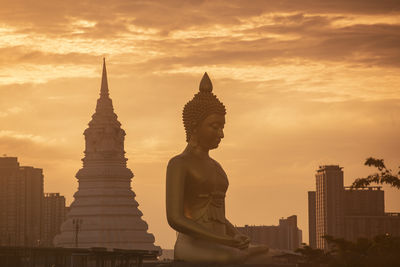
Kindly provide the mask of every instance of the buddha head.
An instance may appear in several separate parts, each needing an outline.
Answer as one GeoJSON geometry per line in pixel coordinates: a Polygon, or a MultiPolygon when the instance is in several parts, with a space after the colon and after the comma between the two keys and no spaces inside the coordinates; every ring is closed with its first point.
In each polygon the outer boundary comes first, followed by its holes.
{"type": "Polygon", "coordinates": [[[186,133],[186,141],[200,146],[206,149],[212,149],[217,148],[219,143],[224,136],[223,134],[223,130],[225,122],[225,118],[226,110],[223,104],[212,92],[213,87],[209,76],[205,73],[200,83],[199,92],[184,106],[183,113],[183,121],[186,133]]]}

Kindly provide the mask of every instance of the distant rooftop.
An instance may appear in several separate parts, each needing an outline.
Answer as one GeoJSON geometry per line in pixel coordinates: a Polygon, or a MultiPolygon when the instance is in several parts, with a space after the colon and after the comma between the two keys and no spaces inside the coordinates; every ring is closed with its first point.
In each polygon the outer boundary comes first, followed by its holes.
{"type": "Polygon", "coordinates": [[[317,171],[318,172],[320,172],[330,170],[341,170],[344,168],[339,166],[340,165],[321,165],[317,171]]]}
{"type": "Polygon", "coordinates": [[[0,157],[0,168],[17,168],[19,167],[19,163],[18,162],[17,157],[12,157],[2,156],[4,157],[0,157]]]}
{"type": "MultiPolygon", "coordinates": [[[[44,196],[47,197],[60,197],[60,193],[44,193],[44,196]]],[[[61,197],[63,197],[62,195],[61,197]]]]}
{"type": "Polygon", "coordinates": [[[354,190],[355,191],[359,191],[376,190],[381,190],[382,186],[368,186],[364,187],[356,188],[349,186],[345,186],[344,189],[350,191],[354,190]]]}

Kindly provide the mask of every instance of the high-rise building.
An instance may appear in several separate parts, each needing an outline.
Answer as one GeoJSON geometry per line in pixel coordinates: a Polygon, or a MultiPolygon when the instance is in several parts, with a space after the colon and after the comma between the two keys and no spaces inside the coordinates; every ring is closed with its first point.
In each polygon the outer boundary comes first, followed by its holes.
{"type": "Polygon", "coordinates": [[[142,218],[142,213],[138,208],[138,204],[135,198],[135,194],[131,189],[131,179],[133,175],[131,170],[127,168],[124,147],[125,131],[121,128],[121,124],[117,119],[109,93],[105,62],[103,62],[103,72],[100,93],[100,97],[97,101],[96,111],[93,115],[88,127],[84,132],[86,146],[84,151],[83,166],[76,174],[79,184],[78,190],[74,195],[74,200],[70,207],[67,219],[62,225],[60,234],[55,237],[54,244],[61,247],[78,247],[82,248],[99,247],[125,249],[136,249],[156,251],[160,251],[160,248],[154,245],[154,236],[147,232],[149,226],[142,218]]]}
{"type": "Polygon", "coordinates": [[[20,167],[16,157],[1,157],[0,160],[0,245],[15,245],[19,244],[18,231],[18,223],[22,207],[18,209],[20,201],[20,192],[16,192],[20,187],[21,182],[19,170],[20,167]]]}
{"type": "Polygon", "coordinates": [[[270,248],[274,249],[289,250],[293,251],[300,247],[302,240],[302,232],[297,226],[297,215],[293,215],[285,219],[283,218],[279,220],[279,226],[252,226],[246,225],[243,227],[236,227],[238,231],[250,237],[251,241],[251,244],[261,244],[266,245],[270,248]]]}
{"type": "Polygon", "coordinates": [[[42,233],[43,189],[43,174],[42,169],[24,166],[20,166],[16,157],[0,157],[0,244],[12,246],[40,246],[42,233]]]}
{"type": "Polygon", "coordinates": [[[381,188],[381,186],[371,186],[363,188],[358,188],[344,187],[344,200],[346,204],[344,207],[344,215],[359,216],[381,216],[385,214],[384,201],[384,192],[381,188]]]}
{"type": "Polygon", "coordinates": [[[293,250],[298,249],[302,241],[300,237],[301,236],[300,229],[298,229],[297,224],[297,215],[293,215],[285,219],[283,218],[279,220],[279,233],[281,245],[282,248],[286,248],[289,250],[293,250]]]}
{"type": "Polygon", "coordinates": [[[320,166],[316,174],[316,247],[322,249],[327,249],[327,241],[321,237],[328,235],[338,237],[343,237],[344,228],[343,221],[344,220],[343,213],[343,197],[344,193],[343,182],[343,173],[342,168],[337,165],[327,165],[323,166],[320,166]]]}
{"type": "Polygon", "coordinates": [[[336,237],[341,237],[347,240],[354,241],[361,237],[366,238],[372,238],[378,235],[389,234],[396,236],[400,236],[400,213],[385,213],[384,208],[384,192],[380,186],[373,186],[362,188],[343,187],[343,172],[340,167],[336,166],[323,166],[317,171],[316,178],[316,191],[308,191],[309,228],[309,232],[310,246],[314,248],[327,249],[327,243],[321,236],[328,235],[336,237]]]}
{"type": "Polygon", "coordinates": [[[298,247],[296,249],[299,247],[301,247],[303,243],[303,239],[302,236],[303,238],[303,233],[301,229],[298,229],[298,233],[297,231],[298,237],[298,247]]]}
{"type": "Polygon", "coordinates": [[[316,247],[316,192],[314,191],[309,191],[308,194],[308,211],[309,231],[309,243],[310,247],[315,249],[316,247]]]}
{"type": "Polygon", "coordinates": [[[66,214],[65,197],[60,195],[59,193],[45,193],[44,198],[44,204],[43,230],[42,245],[48,247],[53,246],[53,240],[56,235],[60,233],[60,229],[61,225],[65,220],[66,214]]]}
{"type": "Polygon", "coordinates": [[[345,187],[344,196],[345,202],[346,204],[344,208],[344,215],[345,238],[354,241],[361,237],[368,238],[372,238],[378,235],[389,234],[396,236],[400,236],[400,213],[385,213],[384,206],[384,192],[380,186],[369,186],[371,187],[357,188],[345,187]]]}

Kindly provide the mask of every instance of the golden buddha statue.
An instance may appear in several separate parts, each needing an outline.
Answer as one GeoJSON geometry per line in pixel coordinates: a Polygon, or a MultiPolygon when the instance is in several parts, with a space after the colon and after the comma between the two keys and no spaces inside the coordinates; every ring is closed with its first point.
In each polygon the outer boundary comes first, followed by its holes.
{"type": "Polygon", "coordinates": [[[169,225],[178,232],[177,240],[174,247],[175,259],[190,262],[233,263],[244,262],[252,256],[268,252],[268,248],[264,246],[249,246],[250,239],[238,231],[225,217],[225,194],[229,184],[227,176],[220,164],[209,156],[209,150],[217,148],[224,135],[223,131],[225,123],[226,108],[212,92],[212,84],[206,72],[200,83],[200,91],[185,106],[183,112],[183,120],[188,144],[183,152],[170,160],[167,168],[166,187],[166,203],[167,217],[169,225]]]}

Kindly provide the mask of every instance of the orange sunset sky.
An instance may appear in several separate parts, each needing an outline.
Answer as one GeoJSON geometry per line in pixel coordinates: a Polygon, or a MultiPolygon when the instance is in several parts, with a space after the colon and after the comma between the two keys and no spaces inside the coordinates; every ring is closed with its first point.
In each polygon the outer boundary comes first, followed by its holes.
{"type": "MultiPolygon", "coordinates": [[[[172,249],[176,233],[168,226],[165,215],[165,170],[169,158],[181,152],[186,144],[181,115],[183,105],[196,94],[202,74],[207,70],[214,85],[214,92],[227,107],[225,137],[217,150],[211,152],[211,156],[221,163],[231,181],[226,200],[227,216],[234,224],[277,225],[279,218],[297,214],[304,241],[308,242],[307,191],[315,189],[315,172],[319,165],[338,164],[344,168],[345,184],[349,185],[354,179],[375,172],[362,164],[368,156],[382,158],[397,174],[400,158],[400,3],[396,0],[287,1],[179,0],[139,1],[125,0],[103,1],[36,1],[0,0],[0,154],[18,157],[20,164],[43,168],[45,177],[45,192],[60,192],[71,203],[78,184],[75,175],[81,165],[84,147],[83,133],[94,112],[100,88],[102,57],[106,57],[110,93],[116,113],[126,132],[125,147],[129,167],[135,174],[132,184],[145,219],[156,238],[156,245],[172,249]]],[[[386,211],[400,211],[400,192],[385,186],[386,211]]]]}

